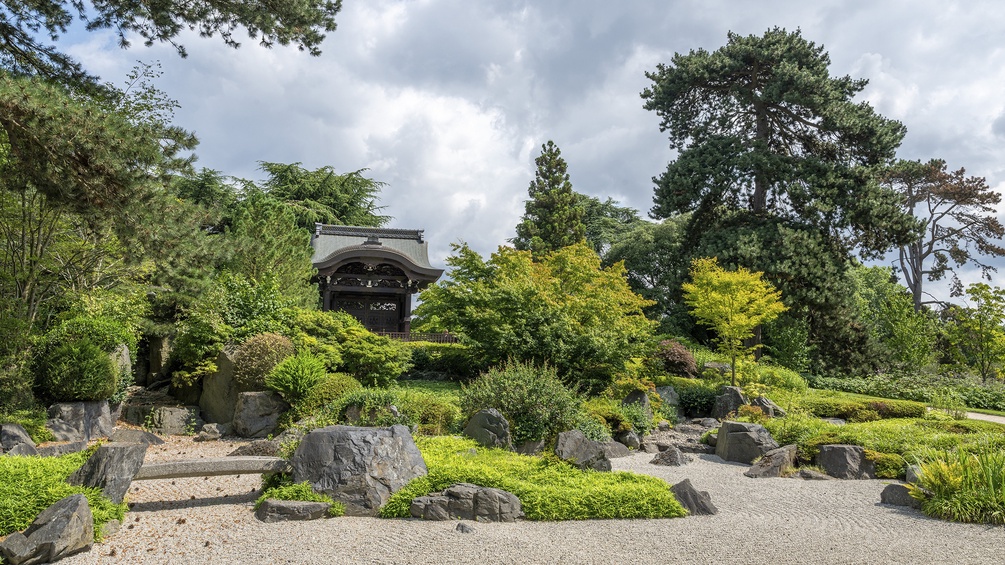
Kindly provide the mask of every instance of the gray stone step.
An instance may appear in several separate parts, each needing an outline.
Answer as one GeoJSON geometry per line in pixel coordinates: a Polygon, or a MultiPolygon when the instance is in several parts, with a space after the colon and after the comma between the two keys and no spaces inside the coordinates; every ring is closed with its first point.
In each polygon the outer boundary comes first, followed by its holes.
{"type": "Polygon", "coordinates": [[[207,458],[151,463],[144,463],[133,480],[144,480],[229,475],[291,472],[291,466],[287,460],[275,457],[253,456],[227,456],[229,457],[207,458]]]}

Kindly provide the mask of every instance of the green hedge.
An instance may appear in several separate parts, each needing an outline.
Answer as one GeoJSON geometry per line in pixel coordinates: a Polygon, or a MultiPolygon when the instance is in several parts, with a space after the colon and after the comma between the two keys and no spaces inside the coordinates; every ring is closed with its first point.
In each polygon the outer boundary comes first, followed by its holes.
{"type": "Polygon", "coordinates": [[[802,409],[822,418],[839,418],[854,422],[860,422],[894,418],[923,418],[927,412],[926,406],[921,403],[910,401],[868,398],[860,398],[847,394],[843,394],[832,391],[823,391],[809,390],[802,395],[790,397],[794,407],[802,409]]]}
{"type": "Polygon", "coordinates": [[[409,375],[413,378],[467,382],[478,376],[480,367],[474,359],[468,346],[458,343],[437,343],[416,341],[405,343],[411,353],[411,362],[412,366],[409,375]]]}
{"type": "Polygon", "coordinates": [[[960,398],[967,407],[988,410],[1005,411],[1005,384],[999,382],[983,383],[975,379],[961,379],[932,375],[878,375],[867,378],[838,378],[815,376],[807,376],[809,383],[812,388],[834,390],[887,398],[909,400],[931,404],[935,401],[939,392],[952,391],[960,398]]]}

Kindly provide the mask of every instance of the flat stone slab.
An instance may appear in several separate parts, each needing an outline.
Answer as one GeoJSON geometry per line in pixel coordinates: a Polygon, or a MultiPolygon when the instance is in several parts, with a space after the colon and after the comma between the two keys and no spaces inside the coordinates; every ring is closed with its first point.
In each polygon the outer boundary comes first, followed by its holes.
{"type": "Polygon", "coordinates": [[[223,457],[152,463],[144,463],[133,480],[144,480],[229,475],[291,472],[292,468],[287,460],[276,457],[252,456],[227,456],[223,457]]]}

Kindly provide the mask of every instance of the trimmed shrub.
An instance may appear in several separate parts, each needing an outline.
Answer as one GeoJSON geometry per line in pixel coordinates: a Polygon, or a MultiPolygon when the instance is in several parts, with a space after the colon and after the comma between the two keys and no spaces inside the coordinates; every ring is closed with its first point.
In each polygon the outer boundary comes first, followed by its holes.
{"type": "Polygon", "coordinates": [[[698,379],[691,379],[675,377],[657,379],[656,386],[672,385],[679,396],[679,409],[689,417],[698,417],[707,415],[711,412],[715,402],[715,398],[719,395],[722,388],[721,382],[698,379]]]}
{"type": "Polygon", "coordinates": [[[660,342],[654,354],[655,359],[661,363],[664,370],[672,375],[691,378],[697,376],[698,371],[695,359],[689,350],[677,341],[669,340],[665,340],[660,342]]]}
{"type": "Polygon", "coordinates": [[[234,370],[234,378],[239,392],[255,392],[267,390],[266,377],[280,362],[294,354],[294,346],[290,339],[276,333],[264,333],[253,336],[238,347],[235,353],[234,370]]]}
{"type": "Polygon", "coordinates": [[[337,403],[348,393],[362,388],[361,384],[351,376],[343,373],[332,373],[327,375],[308,390],[295,407],[300,418],[313,416],[323,409],[337,403]]]}
{"type": "Polygon", "coordinates": [[[411,362],[410,377],[417,378],[468,382],[478,375],[479,368],[468,346],[458,343],[409,342],[405,344],[411,352],[411,362]]]}
{"type": "Polygon", "coordinates": [[[514,443],[542,440],[574,427],[579,409],[579,402],[574,393],[563,385],[559,379],[555,368],[549,366],[537,367],[530,363],[510,361],[498,368],[490,369],[461,390],[461,409],[468,416],[481,409],[497,408],[509,421],[514,443]]]}
{"type": "Polygon", "coordinates": [[[109,354],[87,339],[65,343],[48,352],[44,361],[41,380],[45,395],[57,402],[86,401],[106,400],[115,393],[118,375],[116,367],[109,354]]]}
{"type": "Polygon", "coordinates": [[[342,354],[344,362],[342,370],[353,375],[365,386],[389,386],[409,368],[411,354],[404,344],[386,337],[374,334],[360,326],[352,331],[347,339],[342,345],[342,354]]]}
{"type": "Polygon", "coordinates": [[[399,402],[398,407],[401,412],[405,414],[409,421],[418,426],[418,432],[427,435],[440,435],[449,433],[460,432],[464,423],[462,419],[460,407],[449,399],[426,391],[402,389],[396,390],[399,402]]]}
{"type": "Polygon", "coordinates": [[[288,357],[275,366],[265,378],[265,384],[271,389],[279,393],[290,404],[296,406],[307,393],[313,387],[325,377],[325,365],[321,360],[307,351],[288,357]]]}
{"type": "Polygon", "coordinates": [[[866,449],[864,452],[865,459],[873,461],[877,478],[896,479],[904,476],[907,463],[901,455],[884,453],[866,449]]]}

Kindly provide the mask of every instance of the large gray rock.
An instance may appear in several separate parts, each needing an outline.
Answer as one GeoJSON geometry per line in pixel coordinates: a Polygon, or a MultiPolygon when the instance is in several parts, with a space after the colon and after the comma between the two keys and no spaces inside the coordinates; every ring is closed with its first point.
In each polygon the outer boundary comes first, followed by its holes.
{"type": "Polygon", "coordinates": [[[51,430],[57,441],[89,441],[100,438],[108,437],[112,432],[114,425],[107,400],[106,401],[58,403],[49,407],[46,427],[51,430]]]}
{"type": "Polygon", "coordinates": [[[84,494],[76,494],[60,500],[42,512],[24,532],[10,534],[0,545],[0,553],[9,565],[30,565],[53,562],[73,554],[89,549],[94,542],[93,517],[84,494]]]}
{"type": "Polygon", "coordinates": [[[744,463],[750,465],[756,458],[760,457],[779,446],[764,427],[758,424],[728,421],[724,421],[720,426],[716,441],[715,454],[724,460],[744,463]]]}
{"type": "Polygon", "coordinates": [[[37,448],[38,455],[44,457],[55,457],[80,452],[87,448],[87,442],[82,440],[81,441],[55,444],[51,444],[43,446],[37,448]]]}
{"type": "Polygon", "coordinates": [[[313,430],[304,437],[292,458],[294,483],[309,482],[315,491],[326,494],[346,505],[348,515],[374,516],[393,494],[411,480],[427,474],[426,465],[406,426],[398,425],[388,428],[374,428],[334,426],[313,430]]]}
{"type": "Polygon", "coordinates": [[[323,502],[290,501],[273,499],[266,499],[255,512],[256,518],[263,522],[270,523],[285,521],[300,521],[313,520],[326,517],[332,504],[323,502]]]}
{"type": "Polygon", "coordinates": [[[810,469],[803,468],[789,477],[807,480],[836,480],[835,478],[823,473],[810,469]]]}
{"type": "Polygon", "coordinates": [[[780,477],[789,473],[793,470],[795,463],[797,452],[797,447],[794,443],[770,451],[764,454],[744,475],[751,478],[771,478],[780,477]]]}
{"type": "Polygon", "coordinates": [[[156,435],[145,430],[129,429],[116,429],[112,434],[110,438],[110,442],[125,443],[143,443],[149,445],[161,445],[166,442],[156,435]]]}
{"type": "Polygon", "coordinates": [[[637,450],[641,447],[641,439],[635,431],[630,430],[628,431],[623,431],[616,433],[615,440],[629,448],[637,450]]]}
{"type": "Polygon", "coordinates": [[[676,447],[671,446],[665,450],[658,453],[650,462],[651,464],[667,466],[681,466],[691,461],[691,459],[676,447]]]}
{"type": "Polygon", "coordinates": [[[886,486],[881,493],[881,503],[885,504],[910,507],[916,509],[921,509],[922,505],[922,501],[911,496],[908,488],[905,484],[897,483],[893,483],[886,486]]]}
{"type": "Polygon", "coordinates": [[[145,384],[151,384],[165,379],[167,376],[166,366],[169,360],[172,349],[171,337],[163,337],[153,336],[149,338],[148,344],[149,358],[148,373],[145,384]]]}
{"type": "Polygon", "coordinates": [[[199,410],[197,406],[155,406],[150,410],[145,423],[145,427],[153,432],[165,435],[183,435],[194,434],[201,426],[203,422],[199,416],[199,410]]]}
{"type": "Polygon", "coordinates": [[[559,434],[556,443],[555,452],[558,457],[581,469],[593,469],[599,471],[612,471],[611,463],[599,443],[589,439],[579,430],[571,430],[559,434]]]}
{"type": "Polygon", "coordinates": [[[464,430],[464,434],[473,439],[478,443],[486,447],[508,449],[512,449],[512,438],[508,421],[499,411],[493,408],[478,411],[470,418],[464,430]]]}
{"type": "Polygon", "coordinates": [[[4,453],[4,455],[11,456],[35,456],[39,454],[36,447],[30,444],[24,443],[16,445],[12,448],[4,453]]]}
{"type": "Polygon", "coordinates": [[[679,396],[676,392],[673,386],[668,385],[664,386],[656,387],[655,391],[659,395],[664,407],[664,408],[673,407],[675,408],[679,407],[679,396]]]}
{"type": "Polygon", "coordinates": [[[625,457],[631,455],[628,447],[621,443],[612,440],[600,444],[601,449],[603,450],[606,457],[610,459],[625,457]]]}
{"type": "Polygon", "coordinates": [[[234,377],[234,350],[224,348],[216,359],[217,371],[203,379],[202,388],[202,393],[199,399],[199,405],[202,411],[203,418],[208,422],[215,423],[230,423],[233,419],[237,403],[238,393],[237,387],[234,377]]]}
{"type": "Polygon", "coordinates": [[[711,416],[717,419],[722,420],[727,418],[738,410],[740,406],[748,405],[749,403],[739,387],[728,386],[723,388],[723,393],[716,397],[711,416]]]}
{"type": "Polygon", "coordinates": [[[232,425],[234,433],[242,437],[253,438],[263,438],[274,432],[278,425],[279,417],[291,407],[276,392],[245,392],[238,394],[232,425]]]}
{"type": "Polygon", "coordinates": [[[543,438],[540,440],[530,440],[514,445],[513,450],[519,454],[531,456],[539,455],[544,449],[546,442],[543,438]]]}
{"type": "Polygon", "coordinates": [[[639,390],[635,390],[627,394],[621,403],[625,405],[637,404],[641,406],[649,420],[651,420],[653,416],[650,400],[646,392],[639,390]]]}
{"type": "Polygon", "coordinates": [[[414,498],[410,507],[410,513],[413,517],[429,520],[444,520],[461,519],[485,522],[513,522],[524,517],[519,499],[513,494],[503,490],[464,483],[460,483],[451,486],[440,493],[432,493],[427,496],[414,498]]]}
{"type": "Polygon", "coordinates": [[[128,491],[130,485],[142,465],[148,445],[144,443],[112,443],[102,444],[93,455],[75,472],[67,478],[67,482],[72,485],[100,488],[103,494],[117,504],[121,502],[128,491]]]}
{"type": "Polygon", "coordinates": [[[758,396],[751,401],[751,405],[760,407],[765,414],[769,417],[786,417],[786,411],[780,407],[775,403],[766,397],[762,396],[758,396]]]}
{"type": "Polygon", "coordinates": [[[5,424],[0,424],[0,453],[10,450],[19,445],[27,445],[34,449],[36,445],[27,432],[21,425],[14,423],[7,423],[5,424]]]}
{"type": "Polygon", "coordinates": [[[225,435],[230,434],[232,430],[232,426],[228,423],[209,423],[204,425],[201,430],[194,439],[196,441],[215,441],[220,439],[225,435]]]}
{"type": "Polygon", "coordinates": [[[913,464],[907,466],[905,470],[905,479],[907,483],[917,483],[919,479],[919,475],[921,471],[920,465],[913,464]]]}
{"type": "Polygon", "coordinates": [[[671,486],[671,490],[677,499],[690,515],[712,515],[717,514],[717,509],[712,502],[708,491],[697,491],[688,479],[671,486]]]}
{"type": "Polygon", "coordinates": [[[862,447],[855,445],[835,444],[835,445],[822,445],[816,462],[828,475],[840,479],[875,479],[875,464],[866,458],[862,447]]]}

